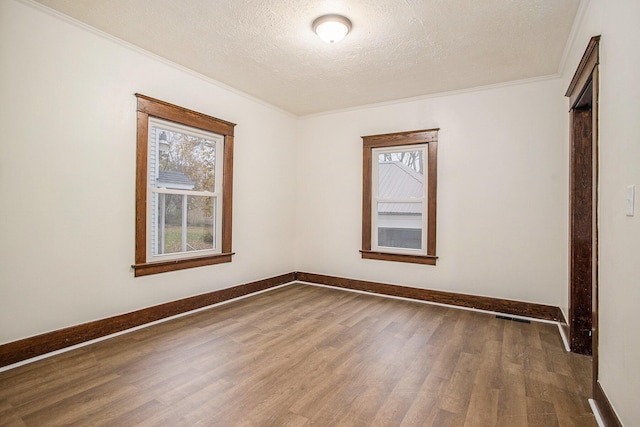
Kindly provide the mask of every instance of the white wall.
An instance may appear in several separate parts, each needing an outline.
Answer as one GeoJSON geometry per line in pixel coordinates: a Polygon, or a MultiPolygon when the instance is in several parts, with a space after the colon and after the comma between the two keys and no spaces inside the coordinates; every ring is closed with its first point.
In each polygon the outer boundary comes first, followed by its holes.
{"type": "Polygon", "coordinates": [[[638,315],[638,305],[640,301],[640,52],[640,42],[640,3],[636,0],[591,0],[571,48],[563,78],[565,88],[571,79],[590,38],[600,34],[600,75],[599,124],[600,128],[599,237],[599,380],[625,426],[640,425],[640,407],[637,402],[640,391],[640,321],[638,315]],[[636,212],[634,217],[625,216],[625,198],[626,186],[636,184],[636,212]]]}
{"type": "Polygon", "coordinates": [[[293,271],[293,169],[296,119],[240,94],[103,37],[15,0],[0,0],[0,256],[0,344],[9,341],[186,297],[293,271]],[[134,208],[135,194],[136,92],[140,93],[237,123],[235,148],[233,248],[236,253],[232,263],[143,277],[134,279],[130,266],[134,260],[134,208]]]}
{"type": "Polygon", "coordinates": [[[296,269],[303,271],[424,288],[542,303],[558,306],[566,289],[567,265],[567,153],[565,140],[567,112],[563,99],[564,88],[560,79],[554,79],[343,112],[304,118],[300,124],[298,161],[296,269]],[[438,160],[437,265],[433,266],[360,259],[361,246],[362,136],[366,135],[431,128],[439,127],[438,160]]]}

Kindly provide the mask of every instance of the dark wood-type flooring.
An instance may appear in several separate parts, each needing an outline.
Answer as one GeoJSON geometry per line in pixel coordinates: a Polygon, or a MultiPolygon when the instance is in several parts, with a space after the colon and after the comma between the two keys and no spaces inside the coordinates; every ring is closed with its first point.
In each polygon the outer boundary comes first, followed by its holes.
{"type": "Polygon", "coordinates": [[[0,373],[0,425],[19,426],[77,425],[82,426],[444,426],[596,426],[587,401],[591,388],[590,358],[565,352],[556,325],[536,322],[529,324],[500,319],[488,314],[307,285],[295,284],[162,323],[0,373]]]}

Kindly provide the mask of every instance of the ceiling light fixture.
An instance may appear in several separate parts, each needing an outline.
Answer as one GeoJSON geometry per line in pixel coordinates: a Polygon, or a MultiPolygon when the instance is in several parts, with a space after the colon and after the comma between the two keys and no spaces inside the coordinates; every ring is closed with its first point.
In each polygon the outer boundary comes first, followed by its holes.
{"type": "Polygon", "coordinates": [[[340,41],[348,34],[351,29],[352,25],[350,20],[343,16],[334,14],[330,14],[319,17],[314,21],[312,26],[315,33],[324,41],[328,43],[335,43],[340,41]]]}

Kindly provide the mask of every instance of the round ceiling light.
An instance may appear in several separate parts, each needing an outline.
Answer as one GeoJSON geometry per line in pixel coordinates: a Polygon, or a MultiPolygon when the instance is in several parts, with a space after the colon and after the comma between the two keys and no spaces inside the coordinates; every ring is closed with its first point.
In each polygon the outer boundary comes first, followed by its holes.
{"type": "Polygon", "coordinates": [[[352,25],[350,20],[344,16],[333,14],[325,15],[318,18],[314,21],[312,26],[314,31],[322,40],[328,43],[335,43],[340,41],[349,33],[352,25]]]}

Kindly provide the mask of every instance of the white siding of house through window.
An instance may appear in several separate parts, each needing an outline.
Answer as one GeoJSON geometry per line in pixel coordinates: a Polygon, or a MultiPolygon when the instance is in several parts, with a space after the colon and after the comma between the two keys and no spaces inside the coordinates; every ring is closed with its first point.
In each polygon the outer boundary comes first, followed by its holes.
{"type": "Polygon", "coordinates": [[[420,229],[422,226],[422,217],[418,214],[384,214],[380,213],[378,217],[378,221],[377,222],[378,228],[395,228],[416,229],[420,229]]]}
{"type": "Polygon", "coordinates": [[[377,224],[379,228],[397,228],[420,229],[422,225],[422,198],[424,194],[424,187],[427,177],[417,172],[399,161],[389,161],[378,163],[378,197],[384,199],[400,199],[415,198],[420,202],[406,203],[380,203],[377,208],[379,215],[377,224]]]}
{"type": "MultiPolygon", "coordinates": [[[[148,179],[149,185],[155,185],[158,174],[158,167],[157,167],[159,155],[158,150],[159,145],[157,139],[158,137],[155,126],[149,126],[148,166],[148,179]]],[[[150,213],[150,219],[147,225],[147,235],[150,235],[152,250],[151,248],[152,254],[156,254],[158,246],[158,242],[157,227],[151,226],[153,224],[157,224],[158,198],[158,193],[150,193],[151,201],[149,205],[150,213]]]]}

